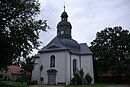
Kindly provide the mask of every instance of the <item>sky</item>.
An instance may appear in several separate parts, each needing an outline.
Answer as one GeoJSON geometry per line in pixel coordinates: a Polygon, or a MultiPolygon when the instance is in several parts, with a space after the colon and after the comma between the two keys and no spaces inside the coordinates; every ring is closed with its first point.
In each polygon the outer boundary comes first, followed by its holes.
{"type": "Polygon", "coordinates": [[[40,35],[40,41],[42,41],[40,48],[47,45],[57,34],[57,29],[56,27],[58,23],[61,19],[60,17],[62,13],[64,10],[64,3],[65,5],[65,10],[67,13],[69,17],[68,16],[68,21],[71,23],[72,27],[72,38],[78,42],[79,43],[87,43],[88,46],[91,46],[91,42],[96,38],[96,33],[99,32],[107,27],[123,26],[123,29],[127,29],[130,30],[130,0],[39,0],[39,1],[41,4],[41,13],[39,17],[39,18],[43,20],[47,20],[48,25],[52,28],[46,31],[48,32],[41,32],[40,35]]]}

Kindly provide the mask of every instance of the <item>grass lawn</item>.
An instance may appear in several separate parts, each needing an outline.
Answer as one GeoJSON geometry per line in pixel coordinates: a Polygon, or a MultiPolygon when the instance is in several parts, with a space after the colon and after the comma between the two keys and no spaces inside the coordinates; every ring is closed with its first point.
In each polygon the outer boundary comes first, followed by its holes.
{"type": "Polygon", "coordinates": [[[73,85],[68,85],[64,87],[101,87],[112,86],[116,84],[112,84],[102,83],[104,84],[100,83],[96,83],[92,85],[75,85],[77,86],[73,85]]]}
{"type": "Polygon", "coordinates": [[[19,83],[20,84],[16,83],[18,84],[14,83],[10,82],[11,83],[5,83],[1,82],[3,83],[0,82],[0,87],[27,87],[27,85],[22,85],[19,83]]]}
{"type": "MultiPolygon", "coordinates": [[[[67,85],[63,87],[104,87],[116,85],[117,84],[105,83],[101,84],[103,83],[96,83],[92,85],[67,85]]],[[[0,82],[0,87],[28,87],[26,83],[21,84],[20,82],[0,82]]],[[[39,86],[42,87],[46,87],[46,85],[41,85],[43,86],[39,86]]],[[[30,85],[29,87],[31,87],[30,85]]],[[[34,87],[33,85],[32,87],[34,87]]],[[[47,87],[49,87],[48,85],[47,87]]],[[[50,87],[52,87],[51,85],[50,87]]],[[[36,87],[37,87],[37,86],[36,85],[36,87]]]]}

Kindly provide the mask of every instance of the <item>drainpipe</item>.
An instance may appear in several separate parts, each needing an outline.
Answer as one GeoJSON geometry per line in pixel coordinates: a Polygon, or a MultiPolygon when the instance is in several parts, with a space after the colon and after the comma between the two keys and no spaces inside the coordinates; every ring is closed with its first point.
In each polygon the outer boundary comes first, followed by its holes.
{"type": "Polygon", "coordinates": [[[70,83],[71,81],[71,52],[70,54],[70,83]]]}

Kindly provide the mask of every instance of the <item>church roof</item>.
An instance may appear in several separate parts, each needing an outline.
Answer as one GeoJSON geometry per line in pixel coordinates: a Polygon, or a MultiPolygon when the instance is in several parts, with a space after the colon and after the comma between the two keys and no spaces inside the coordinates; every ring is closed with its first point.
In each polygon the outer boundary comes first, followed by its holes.
{"type": "Polygon", "coordinates": [[[66,12],[65,13],[65,8],[64,6],[64,11],[61,16],[61,21],[58,23],[57,28],[57,36],[46,46],[42,48],[39,52],[39,53],[46,52],[55,51],[68,50],[70,53],[75,54],[80,54],[78,55],[83,54],[88,55],[88,54],[92,55],[92,53],[89,49],[86,43],[78,44],[77,41],[73,40],[71,37],[71,31],[72,27],[70,22],[67,21],[68,16],[66,12]]]}
{"type": "Polygon", "coordinates": [[[62,39],[58,37],[55,37],[48,45],[42,48],[39,52],[39,53],[53,51],[70,50],[69,51],[73,54],[92,54],[92,53],[89,49],[86,43],[78,44],[75,40],[71,39],[63,38],[62,39]]]}
{"type": "Polygon", "coordinates": [[[80,48],[80,54],[92,54],[92,53],[86,43],[81,43],[83,44],[79,44],[80,48]]]}

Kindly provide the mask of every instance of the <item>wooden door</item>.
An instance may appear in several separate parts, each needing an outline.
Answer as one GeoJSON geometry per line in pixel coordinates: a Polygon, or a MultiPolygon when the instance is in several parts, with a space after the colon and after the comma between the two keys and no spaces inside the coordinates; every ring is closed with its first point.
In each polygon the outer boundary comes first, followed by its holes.
{"type": "Polygon", "coordinates": [[[48,82],[51,86],[51,84],[56,84],[56,75],[54,74],[49,74],[48,77],[48,82]]]}

